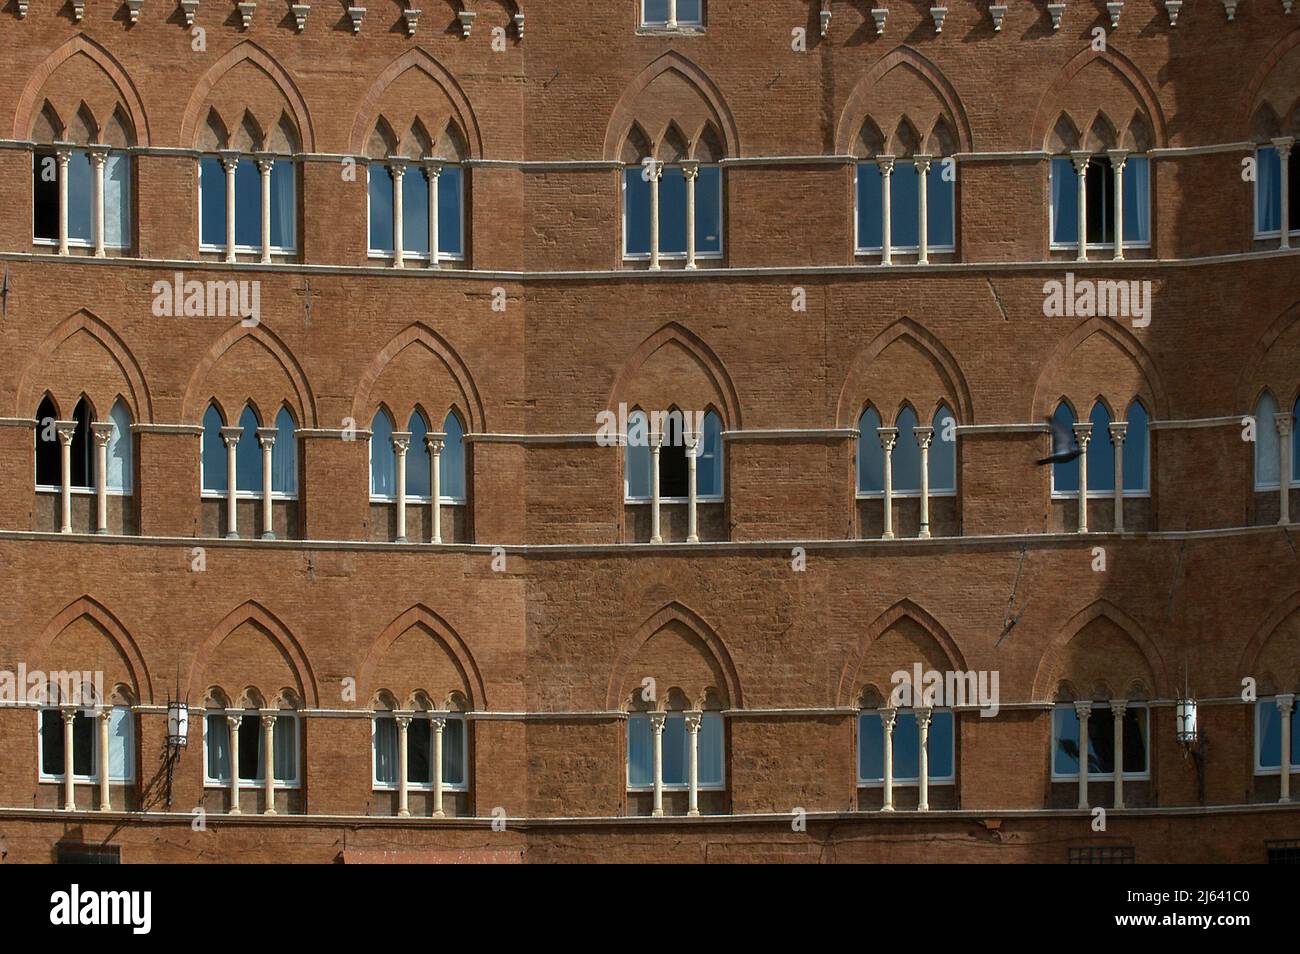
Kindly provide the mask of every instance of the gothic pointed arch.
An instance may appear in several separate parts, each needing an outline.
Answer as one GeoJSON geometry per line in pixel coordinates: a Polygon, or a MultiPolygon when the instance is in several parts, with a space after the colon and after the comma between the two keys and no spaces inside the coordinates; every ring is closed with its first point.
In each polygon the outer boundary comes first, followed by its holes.
{"type": "Polygon", "coordinates": [[[604,142],[603,157],[611,162],[620,159],[625,143],[635,121],[651,136],[656,147],[671,121],[694,137],[690,147],[695,150],[701,136],[710,126],[720,139],[720,147],[729,158],[739,156],[741,147],[737,125],[720,89],[704,71],[689,59],[676,51],[668,51],[653,60],[629,83],[613,109],[604,142]]]}
{"type": "Polygon", "coordinates": [[[1128,693],[1128,688],[1136,685],[1148,688],[1160,697],[1166,696],[1169,690],[1164,661],[1155,643],[1132,617],[1105,599],[1098,599],[1076,613],[1061,626],[1044,650],[1035,673],[1031,698],[1037,701],[1051,701],[1062,684],[1067,683],[1086,697],[1099,686],[1109,687],[1110,691],[1128,693]]]}
{"type": "Polygon", "coordinates": [[[879,407],[896,407],[909,398],[923,407],[938,406],[939,401],[946,399],[959,424],[974,423],[974,412],[970,389],[953,355],[940,340],[917,322],[907,317],[902,317],[888,326],[853,357],[841,388],[835,413],[836,427],[853,428],[869,401],[879,407]],[[871,371],[878,358],[889,363],[885,368],[890,373],[883,378],[871,371]]]}
{"type": "Polygon", "coordinates": [[[1124,324],[1108,317],[1099,316],[1083,320],[1059,342],[1042,366],[1035,388],[1030,410],[1031,420],[1041,420],[1053,412],[1062,393],[1071,395],[1080,413],[1087,414],[1096,396],[1105,394],[1111,407],[1127,407],[1134,396],[1142,397],[1144,405],[1155,418],[1167,418],[1169,409],[1166,394],[1157,366],[1145,348],[1124,324]],[[1129,376],[1115,373],[1115,355],[1131,367],[1129,376]]]}
{"type": "Polygon", "coordinates": [[[835,135],[835,152],[840,155],[855,154],[855,145],[866,119],[870,118],[879,129],[895,130],[903,114],[900,103],[927,102],[926,114],[921,117],[912,106],[913,117],[929,130],[941,116],[946,119],[957,141],[958,151],[968,152],[973,150],[971,125],[956,89],[930,60],[911,47],[899,46],[880,58],[857,83],[845,101],[835,135]]]}
{"type": "Polygon", "coordinates": [[[237,321],[211,345],[191,375],[182,400],[182,423],[198,424],[209,403],[216,397],[225,408],[240,407],[252,398],[260,407],[275,407],[288,398],[294,418],[307,428],[316,427],[316,408],[314,395],[303,368],[281,339],[261,323],[249,327],[237,321]]]}
{"type": "Polygon", "coordinates": [[[671,601],[643,621],[634,633],[622,640],[616,653],[606,698],[606,709],[612,711],[627,708],[634,687],[640,687],[646,676],[656,679],[656,691],[665,701],[671,688],[680,690],[691,705],[702,706],[712,698],[723,708],[743,708],[741,685],[731,656],[717,631],[694,611],[677,601],[671,601]]]}
{"type": "Polygon", "coordinates": [[[889,674],[901,668],[921,661],[924,668],[940,671],[966,671],[965,660],[957,644],[935,618],[911,599],[905,598],[898,601],[878,616],[859,636],[844,664],[836,692],[836,705],[855,706],[868,687],[873,687],[874,694],[888,700],[891,688],[889,674]]]}
{"type": "Polygon", "coordinates": [[[400,55],[381,71],[365,94],[355,117],[349,141],[351,153],[363,156],[380,115],[386,116],[394,129],[404,131],[410,129],[417,114],[421,115],[424,128],[439,134],[447,127],[447,119],[453,120],[464,139],[469,158],[483,158],[482,136],[470,101],[452,73],[423,48],[415,47],[400,55]]]}
{"type": "Polygon", "coordinates": [[[417,403],[430,407],[458,407],[468,415],[467,425],[471,434],[486,431],[485,411],[479,391],[467,366],[454,347],[429,326],[417,321],[396,334],[374,358],[363,373],[354,394],[352,414],[356,421],[369,421],[373,413],[373,405],[381,400],[394,407],[403,421],[417,403]]]}
{"type": "Polygon", "coordinates": [[[86,309],[79,309],[61,322],[41,341],[24,366],[16,393],[15,416],[26,417],[41,399],[42,394],[50,393],[60,406],[73,407],[78,392],[90,387],[92,403],[106,412],[120,395],[126,402],[133,421],[150,424],[153,420],[152,398],[139,363],[121,337],[100,318],[86,309]],[[92,376],[88,385],[86,372],[96,368],[105,370],[92,376]]]}
{"type": "Polygon", "coordinates": [[[458,632],[444,618],[424,604],[416,604],[394,618],[372,642],[358,671],[358,699],[366,699],[382,688],[394,692],[399,700],[407,698],[418,689],[428,693],[434,705],[441,708],[457,693],[465,698],[468,709],[487,709],[486,689],[481,673],[470,649],[458,632]]]}
{"type": "Polygon", "coordinates": [[[1291,407],[1299,396],[1294,357],[1300,347],[1300,301],[1285,309],[1253,344],[1246,356],[1235,392],[1236,410],[1242,413],[1252,413],[1259,395],[1266,388],[1272,391],[1279,403],[1279,407],[1291,407]]]}
{"type": "Polygon", "coordinates": [[[250,600],[238,606],[217,623],[197,648],[192,658],[183,696],[188,699],[214,685],[224,686],[233,691],[236,687],[257,686],[268,699],[286,688],[290,689],[312,709],[319,705],[317,685],[313,669],[300,643],[288,626],[258,601],[250,600]]]}
{"type": "Polygon", "coordinates": [[[724,430],[741,428],[742,409],[733,383],[721,360],[701,338],[676,322],[669,322],[644,340],[632,353],[616,375],[606,408],[617,415],[620,403],[664,410],[673,405],[700,410],[712,404],[721,412],[724,430]],[[644,384],[644,369],[650,365],[665,365],[664,372],[653,375],[657,385],[644,384]]]}
{"type": "Polygon", "coordinates": [[[1166,121],[1155,90],[1141,70],[1128,58],[1108,43],[1105,50],[1096,50],[1089,44],[1064,65],[1040,98],[1031,129],[1028,149],[1048,149],[1053,127],[1063,112],[1086,117],[1088,124],[1079,128],[1087,130],[1100,109],[1105,110],[1110,116],[1129,117],[1136,111],[1141,113],[1149,124],[1155,147],[1166,146],[1166,121]],[[1077,78],[1086,71],[1088,83],[1077,78]]]}
{"type": "Polygon", "coordinates": [[[73,116],[82,101],[87,101],[99,127],[105,126],[120,105],[129,121],[135,144],[147,146],[151,144],[149,124],[140,94],[122,64],[102,46],[83,34],[77,34],[51,52],[32,74],[17,101],[14,116],[13,139],[28,140],[45,102],[55,103],[66,121],[73,116]],[[104,78],[112,89],[104,88],[104,78]]]}
{"type": "Polygon", "coordinates": [[[1267,108],[1277,120],[1279,130],[1275,135],[1300,136],[1300,33],[1292,30],[1285,33],[1262,59],[1244,90],[1238,111],[1237,123],[1245,138],[1251,138],[1251,126],[1262,109],[1267,108]]]}
{"type": "Polygon", "coordinates": [[[1300,625],[1300,590],[1297,590],[1270,609],[1245,646],[1239,659],[1236,676],[1240,679],[1252,678],[1256,681],[1260,694],[1293,692],[1300,688],[1300,625]]]}
{"type": "Polygon", "coordinates": [[[152,681],[144,657],[127,627],[99,601],[87,595],[72,601],[55,616],[29,646],[25,655],[32,670],[40,669],[47,672],[92,670],[102,672],[106,694],[116,683],[128,686],[135,698],[146,704],[153,701],[152,681]]]}
{"type": "Polygon", "coordinates": [[[254,110],[259,127],[265,132],[277,127],[285,111],[291,117],[300,148],[308,153],[316,151],[315,132],[305,99],[291,76],[272,55],[250,40],[245,40],[222,55],[207,71],[194,88],[182,117],[180,141],[185,147],[194,147],[212,108],[216,109],[232,135],[248,110],[254,110]]]}

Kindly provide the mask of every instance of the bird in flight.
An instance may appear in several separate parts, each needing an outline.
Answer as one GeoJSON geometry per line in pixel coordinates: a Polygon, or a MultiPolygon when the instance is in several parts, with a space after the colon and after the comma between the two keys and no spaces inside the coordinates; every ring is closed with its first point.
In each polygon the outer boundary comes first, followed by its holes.
{"type": "Polygon", "coordinates": [[[1037,461],[1038,465],[1065,463],[1073,460],[1080,456],[1081,450],[1070,426],[1064,422],[1050,417],[1048,421],[1051,428],[1051,454],[1047,457],[1037,461]]]}

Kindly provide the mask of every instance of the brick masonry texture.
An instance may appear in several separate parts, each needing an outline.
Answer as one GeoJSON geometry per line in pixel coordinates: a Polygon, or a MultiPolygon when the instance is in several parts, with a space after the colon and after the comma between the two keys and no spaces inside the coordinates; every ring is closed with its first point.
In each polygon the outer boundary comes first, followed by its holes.
{"type": "MultiPolygon", "coordinates": [[[[1014,5],[996,34],[985,2],[954,2],[938,36],[926,1],[893,5],[878,37],[866,1],[832,0],[828,37],[818,37],[819,1],[708,0],[703,31],[638,30],[637,2],[467,0],[477,19],[464,39],[453,3],[434,0],[409,39],[396,0],[370,5],[362,28],[314,6],[301,34],[285,9],[259,7],[247,31],[230,4],[201,4],[202,49],[177,8],[146,5],[138,23],[93,4],[83,20],[39,0],[0,11],[0,251],[6,289],[0,347],[0,669],[99,669],[138,704],[136,784],[113,787],[115,814],[99,815],[95,786],[77,785],[78,812],[62,812],[63,786],[39,782],[34,711],[0,706],[0,859],[48,862],[59,840],[120,844],[126,861],[520,860],[1065,861],[1067,847],[1135,846],[1137,861],[1263,861],[1265,840],[1300,838],[1300,818],[1254,765],[1254,708],[1239,701],[1247,677],[1263,696],[1300,690],[1300,564],[1275,491],[1254,492],[1254,446],[1241,433],[1265,388],[1288,410],[1300,395],[1300,254],[1254,238],[1253,189],[1241,173],[1257,142],[1300,134],[1300,28],[1276,0],[1243,6],[1231,24],[1218,4],[1186,9],[1174,30],[1157,0],[1130,2],[1098,51],[1092,29],[1110,26],[1104,3],[1070,4],[1058,32],[1042,5],[1014,5]],[[896,815],[879,813],[880,790],[856,785],[857,708],[913,666],[998,672],[1002,713],[957,715],[955,783],[932,788],[928,814],[900,787],[896,815]],[[303,708],[302,786],[261,818],[261,790],[244,792],[244,817],[226,816],[228,791],[204,786],[198,715],[169,789],[163,764],[169,698],[201,707],[211,688],[293,694],[303,708]],[[198,153],[213,151],[212,114],[239,138],[244,117],[297,158],[297,251],[267,266],[198,249],[198,153]],[[368,255],[365,161],[403,150],[416,120],[435,142],[451,124],[465,168],[465,262],[441,273],[368,255]],[[594,442],[598,413],[620,407],[713,409],[723,421],[725,503],[700,506],[701,544],[685,545],[685,508],[664,506],[665,546],[650,546],[648,506],[623,501],[623,452],[594,442]],[[854,161],[871,154],[869,120],[889,151],[915,132],[921,151],[958,153],[956,250],[886,268],[854,251],[854,161]],[[53,142],[51,110],[78,143],[125,136],[133,151],[131,246],[98,259],[33,243],[32,145],[53,142]],[[638,134],[657,157],[724,159],[723,256],[693,272],[621,259],[620,161],[636,162],[638,134]],[[1151,245],[1117,262],[1049,247],[1049,159],[1073,126],[1081,148],[1151,151],[1151,245]],[[199,424],[213,400],[232,422],[250,400],[268,423],[283,403],[299,426],[298,500],[277,503],[278,541],[223,540],[224,502],[201,498],[199,424]],[[978,426],[1042,423],[1064,398],[1082,418],[1099,398],[1119,415],[1137,398],[1159,425],[1151,430],[1150,497],[1127,501],[1124,536],[1113,534],[1113,501],[1089,500],[1090,535],[1077,535],[1077,499],[1051,499],[1045,431],[978,426]],[[467,426],[467,502],[442,508],[445,546],[393,544],[394,505],[370,502],[367,427],[382,406],[404,427],[417,408],[438,428],[453,408],[467,426]],[[703,818],[648,819],[644,793],[628,792],[626,718],[647,676],[669,704],[725,709],[725,791],[702,798],[703,818]],[[450,819],[396,818],[393,793],[371,790],[370,715],[378,691],[469,710],[468,793],[448,800],[450,819]],[[132,493],[114,504],[109,537],[92,536],[94,498],[75,498],[73,535],[60,536],[57,495],[34,489],[34,417],[45,394],[65,420],[83,395],[101,421],[120,396],[136,425],[132,493]],[[881,540],[882,502],[856,499],[856,425],[868,406],[890,425],[905,401],[926,425],[942,403],[960,426],[956,496],[932,500],[934,539],[918,541],[919,501],[895,500],[896,540],[881,540]],[[1104,833],[1077,804],[1077,783],[1051,780],[1051,704],[1071,699],[1150,701],[1150,779],[1125,784],[1127,808],[1112,810],[1111,782],[1092,784],[1089,803],[1109,808],[1104,833]],[[183,279],[260,281],[261,322],[154,316],[154,284],[183,279]],[[1043,317],[1044,283],[1076,278],[1151,282],[1153,319],[1043,317]],[[1203,702],[1196,758],[1176,743],[1173,704],[1187,686],[1203,702]],[[1012,592],[1020,621],[999,644],[1012,592]],[[807,52],[791,50],[793,28],[807,30],[807,52]]],[[[428,539],[428,505],[411,504],[408,534],[428,539]]],[[[238,512],[241,531],[261,518],[252,501],[238,512]]]]}

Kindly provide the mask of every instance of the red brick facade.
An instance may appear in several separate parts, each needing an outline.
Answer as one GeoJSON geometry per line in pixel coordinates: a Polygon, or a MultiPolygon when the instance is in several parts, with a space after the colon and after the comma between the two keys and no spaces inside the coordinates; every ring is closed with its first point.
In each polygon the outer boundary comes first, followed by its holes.
{"type": "MultiPolygon", "coordinates": [[[[1066,861],[1066,847],[1135,846],[1138,861],[1263,861],[1266,840],[1300,838],[1300,818],[1280,801],[1280,776],[1255,770],[1255,706],[1241,700],[1246,679],[1263,699],[1300,690],[1300,560],[1276,490],[1255,491],[1255,445],[1242,437],[1265,389],[1285,414],[1300,397],[1300,258],[1255,232],[1254,187],[1242,174],[1258,146],[1300,135],[1300,32],[1279,1],[1186,7],[1173,28],[1159,0],[1128,2],[1113,29],[1103,4],[1069,4],[1057,30],[1044,4],[1013,5],[997,32],[986,3],[954,3],[937,34],[929,3],[890,4],[882,34],[861,0],[707,0],[703,29],[640,29],[636,1],[435,0],[408,38],[402,3],[371,4],[357,30],[346,12],[313,4],[300,30],[288,3],[257,6],[246,29],[234,3],[202,0],[191,28],[174,0],[86,7],[32,1],[0,10],[0,265],[5,271],[0,343],[0,670],[93,670],[133,708],[135,774],[101,814],[98,785],[78,782],[71,813],[61,783],[39,780],[35,707],[0,706],[0,851],[8,861],[46,861],[60,840],[123,845],[122,860],[841,860],[1066,861]],[[956,714],[954,782],[931,787],[929,812],[917,811],[917,787],[898,787],[893,816],[857,777],[858,709],[888,695],[892,672],[925,668],[1000,674],[1000,715],[956,714]],[[650,504],[624,501],[624,451],[596,443],[599,412],[621,407],[713,409],[724,429],[723,501],[699,504],[699,543],[687,543],[687,504],[662,505],[662,543],[650,543],[650,504]],[[288,408],[297,426],[297,499],[275,501],[274,540],[223,538],[226,502],[200,493],[203,413],[214,401],[232,425],[240,407],[288,408]],[[655,269],[622,256],[621,169],[645,156],[722,164],[722,257],[655,269]],[[464,171],[464,259],[433,270],[368,254],[366,161],[451,155],[464,171]],[[1079,149],[1147,155],[1150,162],[1150,243],[1120,260],[1051,247],[1049,159],[1079,149]],[[294,157],[297,249],[267,261],[200,249],[199,157],[227,147],[294,157]],[[129,242],[102,255],[34,242],[33,153],[62,142],[127,149],[131,180],[129,242]],[[1078,497],[1052,496],[1045,420],[1064,399],[1083,421],[1095,400],[1121,414],[1137,398],[1150,415],[1150,495],[1126,499],[1122,535],[1109,497],[1088,499],[1088,533],[1078,533],[1078,497]],[[855,252],[856,164],[885,153],[956,158],[956,249],[882,256],[855,252]],[[395,504],[369,501],[368,426],[381,406],[402,426],[418,407],[436,427],[454,409],[466,429],[466,502],[441,506],[442,544],[431,544],[429,504],[408,506],[406,543],[395,542],[395,504]],[[724,790],[701,793],[702,818],[647,818],[650,795],[627,786],[628,709],[722,711],[724,790]],[[83,397],[99,422],[120,399],[133,421],[131,492],[109,497],[108,534],[97,535],[94,493],[71,495],[71,533],[61,534],[60,496],[34,484],[36,410],[47,395],[64,421],[83,397]],[[300,710],[299,787],[277,793],[274,818],[251,783],[231,817],[229,788],[205,785],[201,709],[218,691],[300,710]],[[859,415],[874,407],[888,426],[905,404],[927,425],[940,403],[957,419],[956,495],[933,497],[925,540],[916,496],[894,498],[890,540],[880,499],[856,494],[859,415]],[[395,704],[467,713],[467,782],[435,820],[428,793],[412,792],[409,819],[372,782],[371,714],[381,696],[395,704]],[[1114,809],[1110,780],[1089,786],[1088,804],[1107,808],[1105,830],[1051,770],[1054,702],[1149,703],[1149,770],[1114,809]],[[1151,319],[1044,317],[1045,284],[1076,278],[1151,282],[1151,319]],[[154,316],[155,284],[184,280],[260,282],[260,320],[154,316]],[[189,745],[168,773],[165,705],[177,696],[191,706],[189,745]],[[1201,701],[1198,746],[1176,741],[1174,703],[1186,690],[1201,701]]],[[[238,524],[262,530],[259,500],[238,503],[238,524]]],[[[685,792],[665,792],[665,814],[686,815],[685,792]]]]}

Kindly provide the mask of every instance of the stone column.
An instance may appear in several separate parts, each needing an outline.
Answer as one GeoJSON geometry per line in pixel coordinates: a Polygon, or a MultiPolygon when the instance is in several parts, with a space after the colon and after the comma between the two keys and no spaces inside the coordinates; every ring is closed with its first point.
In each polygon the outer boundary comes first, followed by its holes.
{"type": "Polygon", "coordinates": [[[68,169],[73,152],[71,144],[56,144],[55,156],[57,164],[58,180],[59,219],[58,226],[58,255],[69,255],[68,169]]]}
{"type": "Polygon", "coordinates": [[[1289,218],[1289,157],[1295,141],[1293,137],[1273,139],[1273,143],[1279,156],[1280,180],[1280,215],[1279,219],[1280,231],[1279,249],[1288,249],[1290,225],[1289,218]]]}
{"type": "Polygon", "coordinates": [[[396,543],[406,543],[406,456],[412,436],[410,432],[393,432],[392,441],[396,456],[396,543]]]}
{"type": "Polygon", "coordinates": [[[437,544],[442,543],[440,501],[441,491],[440,458],[444,445],[445,433],[433,433],[426,435],[426,445],[430,458],[431,506],[431,543],[437,544]]]}
{"type": "Polygon", "coordinates": [[[915,155],[914,160],[918,181],[918,213],[919,217],[918,228],[918,259],[917,264],[928,264],[928,199],[927,186],[932,157],[927,155],[915,155]]]}
{"type": "Polygon", "coordinates": [[[678,25],[677,22],[677,0],[668,0],[668,17],[666,25],[668,29],[676,29],[678,25]]]}
{"type": "Polygon", "coordinates": [[[1284,694],[1276,697],[1275,701],[1281,717],[1280,789],[1279,803],[1290,803],[1291,745],[1291,716],[1294,708],[1295,694],[1284,694]]]}
{"type": "Polygon", "coordinates": [[[1088,753],[1089,749],[1088,732],[1088,722],[1091,712],[1092,706],[1091,702],[1076,702],[1074,706],[1079,726],[1079,775],[1078,808],[1085,809],[1089,808],[1088,793],[1088,753]]]}
{"type": "Polygon", "coordinates": [[[110,723],[113,708],[105,706],[100,708],[96,714],[98,723],[99,789],[99,807],[101,811],[111,811],[111,805],[109,769],[110,723]]]}
{"type": "Polygon", "coordinates": [[[1080,449],[1080,454],[1077,459],[1079,463],[1078,522],[1078,533],[1088,533],[1087,512],[1087,447],[1090,440],[1092,423],[1082,424],[1075,423],[1073,427],[1075,437],[1080,449]]]}
{"type": "Polygon", "coordinates": [[[1123,762],[1124,752],[1123,743],[1124,721],[1127,705],[1126,701],[1112,701],[1111,706],[1113,721],[1114,801],[1113,808],[1124,808],[1123,793],[1123,762]]]}
{"type": "Polygon", "coordinates": [[[884,455],[883,501],[884,505],[883,526],[882,539],[890,539],[894,538],[892,518],[892,453],[897,441],[898,431],[896,427],[879,427],[878,432],[884,455]]]}
{"type": "Polygon", "coordinates": [[[1123,215],[1124,211],[1123,202],[1123,174],[1128,155],[1126,150],[1109,150],[1108,154],[1112,163],[1114,182],[1114,243],[1113,260],[1120,261],[1124,259],[1123,246],[1123,215]]]}
{"type": "Polygon", "coordinates": [[[73,728],[77,710],[75,706],[64,706],[60,709],[64,727],[63,739],[64,757],[64,811],[76,811],[75,794],[74,767],[74,733],[73,728]]]}
{"type": "Polygon", "coordinates": [[[108,155],[108,146],[97,145],[91,147],[88,154],[92,169],[92,205],[94,253],[95,257],[106,257],[105,228],[105,168],[108,155]]]}
{"type": "Polygon", "coordinates": [[[260,716],[262,732],[262,741],[264,772],[264,797],[265,801],[264,814],[271,815],[277,814],[274,805],[274,729],[277,716],[274,712],[263,712],[260,716]]]}
{"type": "Polygon", "coordinates": [[[686,712],[684,716],[688,743],[688,816],[696,816],[700,814],[698,806],[698,756],[699,736],[702,719],[702,712],[686,712]]]}
{"type": "Polygon", "coordinates": [[[897,715],[897,710],[891,707],[880,710],[881,720],[884,734],[883,753],[883,797],[882,812],[894,812],[893,795],[893,774],[892,737],[897,715]]]}
{"type": "Polygon", "coordinates": [[[411,715],[397,715],[395,719],[398,731],[397,747],[398,751],[398,800],[399,804],[398,815],[402,817],[409,817],[410,813],[409,807],[408,756],[408,748],[409,728],[411,721],[411,715]]]}
{"type": "Polygon", "coordinates": [[[699,161],[688,161],[682,163],[687,192],[687,258],[685,268],[690,269],[696,269],[696,225],[695,221],[696,201],[696,185],[699,173],[699,161]]]}
{"type": "Polygon", "coordinates": [[[239,764],[239,730],[243,717],[239,715],[226,715],[230,738],[230,795],[231,799],[230,814],[243,814],[239,803],[240,793],[239,764]]]}
{"type": "Polygon", "coordinates": [[[929,458],[929,450],[933,437],[933,426],[916,426],[914,432],[920,451],[921,489],[919,538],[930,538],[930,482],[928,470],[929,458]]]}
{"type": "Polygon", "coordinates": [[[239,160],[238,152],[227,150],[218,154],[225,174],[226,186],[226,220],[225,224],[226,240],[226,261],[232,263],[236,261],[235,245],[236,171],[239,160]]]}
{"type": "Polygon", "coordinates": [[[432,760],[431,773],[433,788],[433,817],[445,817],[444,801],[443,756],[444,732],[447,721],[446,717],[435,717],[431,720],[432,742],[432,760]]]}
{"type": "Polygon", "coordinates": [[[95,448],[96,526],[96,534],[107,534],[107,447],[115,428],[113,422],[93,422],[91,427],[95,448]]]}
{"type": "Polygon", "coordinates": [[[662,543],[660,520],[660,453],[663,437],[662,432],[655,432],[650,435],[652,462],[652,489],[651,512],[651,543],[662,543]]]}
{"type": "Polygon", "coordinates": [[[260,179],[261,232],[260,236],[261,248],[261,263],[271,263],[271,173],[274,162],[273,156],[266,154],[260,154],[255,157],[260,179]]]}
{"type": "Polygon", "coordinates": [[[661,268],[660,261],[660,238],[659,234],[660,216],[660,182],[664,165],[656,160],[653,164],[651,172],[651,233],[650,270],[657,270],[661,268]]]}
{"type": "Polygon", "coordinates": [[[698,454],[700,443],[700,435],[693,433],[689,433],[685,435],[689,477],[688,478],[688,529],[687,542],[693,543],[698,542],[697,509],[697,499],[698,493],[697,472],[698,454]]]}
{"type": "Polygon", "coordinates": [[[933,715],[933,710],[929,707],[920,707],[915,710],[919,733],[919,774],[918,782],[919,790],[918,811],[929,811],[928,790],[929,786],[928,773],[928,731],[933,715]]]}
{"type": "Polygon", "coordinates": [[[1082,262],[1087,260],[1087,197],[1086,174],[1091,156],[1085,151],[1078,151],[1070,153],[1077,177],[1077,196],[1078,212],[1077,216],[1078,238],[1078,248],[1076,260],[1082,262]]]}
{"type": "Polygon", "coordinates": [[[662,739],[666,718],[666,714],[662,712],[653,712],[648,715],[652,732],[653,748],[653,803],[652,816],[657,817],[663,816],[663,752],[662,739]]]}
{"type": "Polygon", "coordinates": [[[1122,421],[1109,423],[1109,431],[1114,451],[1114,481],[1115,485],[1114,494],[1114,532],[1124,532],[1124,492],[1123,451],[1126,438],[1127,423],[1122,421]]]}
{"type": "Polygon", "coordinates": [[[257,428],[257,435],[262,451],[262,516],[263,530],[260,538],[266,540],[275,540],[273,517],[273,449],[278,432],[275,427],[257,428]]]}
{"type": "Polygon", "coordinates": [[[55,428],[60,443],[61,461],[61,533],[72,533],[71,502],[71,447],[78,422],[74,421],[55,421],[55,428]]]}
{"type": "Polygon", "coordinates": [[[891,180],[894,167],[894,157],[885,157],[877,160],[881,172],[882,194],[882,253],[881,264],[886,265],[892,264],[891,187],[891,180]]]}
{"type": "Polygon", "coordinates": [[[237,515],[237,465],[236,448],[242,433],[242,428],[235,426],[222,426],[219,432],[226,446],[227,464],[227,477],[228,483],[227,494],[228,508],[226,537],[230,539],[238,539],[237,515]]]}
{"type": "Polygon", "coordinates": [[[1289,507],[1289,487],[1293,477],[1291,470],[1292,451],[1291,444],[1292,430],[1292,419],[1290,411],[1284,411],[1275,414],[1274,422],[1278,433],[1279,461],[1279,525],[1284,526],[1290,524],[1289,507]]]}
{"type": "Polygon", "coordinates": [[[429,268],[440,268],[438,254],[440,235],[439,208],[438,195],[441,170],[441,165],[435,162],[425,164],[425,170],[428,186],[428,214],[429,268]]]}
{"type": "Polygon", "coordinates": [[[394,258],[393,267],[400,268],[404,267],[403,182],[406,169],[406,160],[398,157],[389,157],[388,164],[393,186],[393,218],[394,240],[394,258]]]}

